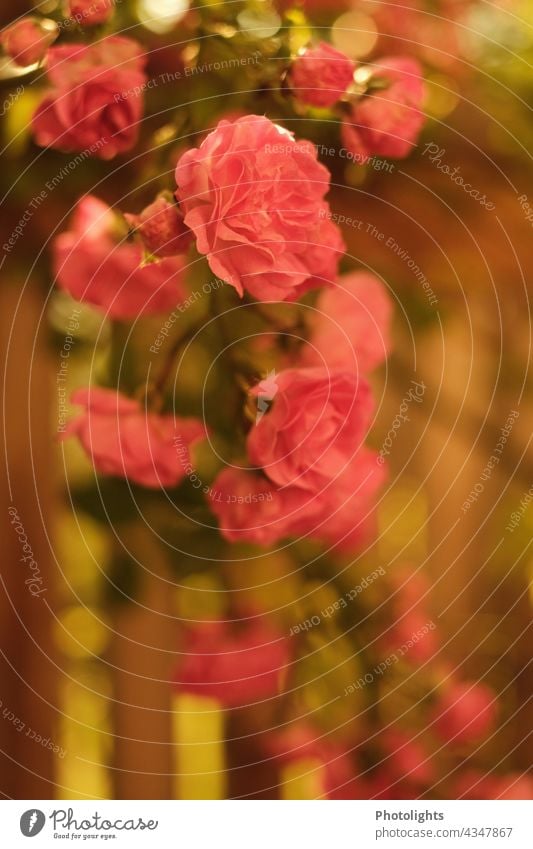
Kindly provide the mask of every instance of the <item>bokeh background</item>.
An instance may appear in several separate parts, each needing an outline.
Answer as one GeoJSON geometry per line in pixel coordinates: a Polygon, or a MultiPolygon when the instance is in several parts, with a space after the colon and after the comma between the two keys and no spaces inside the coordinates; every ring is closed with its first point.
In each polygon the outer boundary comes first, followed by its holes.
{"type": "MultiPolygon", "coordinates": [[[[332,208],[365,221],[365,229],[344,228],[351,258],[385,278],[395,299],[394,347],[388,362],[374,379],[382,409],[371,441],[382,445],[415,372],[426,387],[422,404],[412,404],[390,452],[391,478],[379,505],[379,539],[357,561],[320,559],[309,568],[305,546],[208,568],[192,556],[165,552],[134,520],[123,489],[96,490],[93,470],[75,444],[60,449],[52,439],[57,408],[58,357],[74,304],[52,288],[48,240],[81,194],[91,188],[111,203],[143,183],[148,201],[168,178],[179,144],[168,121],[181,103],[194,102],[184,119],[194,131],[214,125],[218,116],[232,110],[273,113],[262,92],[239,96],[257,69],[242,66],[243,82],[208,72],[158,89],[142,134],[160,144],[158,155],[108,164],[92,160],[70,173],[31,218],[19,246],[3,265],[0,298],[4,428],[0,613],[0,792],[9,798],[313,798],[321,794],[321,764],[305,758],[281,764],[265,756],[263,738],[288,708],[282,698],[227,714],[214,702],[174,691],[171,682],[186,622],[224,615],[232,599],[269,612],[284,631],[320,610],[381,565],[390,581],[376,582],[346,614],[307,634],[300,651],[290,709],[309,716],[331,745],[347,748],[404,712],[423,733],[419,711],[434,661],[400,663],[366,693],[338,699],[345,687],[380,661],[375,641],[394,624],[388,602],[395,570],[408,569],[423,575],[430,589],[424,608],[439,628],[441,660],[468,679],[487,682],[498,695],[500,714],[496,729],[475,749],[476,767],[484,771],[525,772],[532,766],[531,604],[533,507],[528,502],[512,532],[506,528],[533,485],[531,362],[531,227],[521,196],[533,203],[531,175],[533,10],[529,0],[498,2],[387,3],[353,0],[321,13],[318,2],[298,5],[291,11],[295,47],[309,39],[309,15],[340,47],[364,62],[387,50],[418,55],[429,81],[426,127],[412,157],[381,170],[332,159],[332,208]],[[10,503],[16,505],[43,576],[47,604],[36,604],[20,577],[20,547],[7,518],[10,503]],[[428,145],[495,205],[491,211],[460,189],[429,157],[428,145]],[[519,411],[499,462],[486,480],[481,478],[510,414],[519,411]],[[417,264],[436,295],[432,305],[408,261],[417,264]],[[386,248],[366,224],[402,246],[403,257],[386,248]],[[466,512],[461,508],[480,481],[482,489],[466,512]]],[[[219,5],[217,26],[197,38],[197,20],[184,16],[182,0],[122,0],[119,12],[153,50],[148,71],[154,76],[187,64],[215,62],[251,47],[236,34],[233,4],[219,5]]],[[[59,172],[68,158],[33,146],[27,124],[39,96],[38,85],[23,79],[2,81],[2,150],[2,244],[41,185],[59,172]]],[[[114,350],[111,332],[89,308],[84,307],[69,364],[68,382],[72,389],[85,383],[90,369],[107,369],[114,350]]],[[[300,119],[297,133],[323,144],[330,137],[327,122],[300,119]]],[[[32,8],[29,3],[11,2],[0,10],[2,26],[32,8]]],[[[442,764],[427,796],[453,795],[442,764]]],[[[275,54],[276,33],[256,36],[263,52],[275,54]]],[[[186,528],[172,529],[183,549],[195,552],[186,528]]],[[[240,4],[239,9],[253,16],[262,4],[240,4]]],[[[191,392],[203,367],[199,353],[197,374],[191,365],[191,392]]],[[[429,753],[441,747],[428,737],[429,753]]],[[[52,0],[39,7],[52,14],[52,0]]]]}

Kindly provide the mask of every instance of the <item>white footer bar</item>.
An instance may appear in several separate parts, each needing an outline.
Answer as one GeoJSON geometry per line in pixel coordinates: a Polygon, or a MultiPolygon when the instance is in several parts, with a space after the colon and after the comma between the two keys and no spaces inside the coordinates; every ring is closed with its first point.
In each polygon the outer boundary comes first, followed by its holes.
{"type": "Polygon", "coordinates": [[[0,802],[1,845],[7,847],[31,846],[37,849],[68,844],[127,847],[151,846],[190,849],[318,849],[367,849],[371,846],[384,849],[429,849],[497,847],[501,849],[531,849],[533,845],[533,801],[507,801],[378,802],[366,801],[171,801],[9,801],[0,802]]]}

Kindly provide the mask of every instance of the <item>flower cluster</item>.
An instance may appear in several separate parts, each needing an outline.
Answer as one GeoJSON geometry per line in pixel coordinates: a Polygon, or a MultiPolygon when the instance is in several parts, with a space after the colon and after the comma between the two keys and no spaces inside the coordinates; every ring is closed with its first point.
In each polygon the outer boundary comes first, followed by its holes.
{"type": "Polygon", "coordinates": [[[110,317],[125,320],[170,310],[184,295],[183,276],[185,261],[182,255],[169,256],[156,263],[143,264],[143,250],[140,244],[126,240],[126,233],[120,231],[120,221],[107,204],[92,196],[85,196],[78,203],[73,213],[70,228],[55,239],[53,247],[54,267],[57,285],[75,298],[93,305],[110,317]]]}
{"type": "MultiPolygon", "coordinates": [[[[289,367],[277,374],[274,387],[259,382],[250,392],[257,401],[275,391],[275,402],[248,433],[247,450],[254,472],[231,467],[218,474],[211,492],[239,495],[235,498],[210,498],[224,537],[270,544],[284,537],[310,534],[332,545],[354,546],[369,526],[373,499],[384,478],[384,469],[364,443],[375,410],[366,373],[385,358],[388,348],[389,300],[381,283],[370,274],[357,273],[336,279],[336,266],[343,245],[338,227],[328,218],[329,208],[323,197],[330,175],[317,161],[313,146],[305,142],[296,145],[290,136],[264,117],[252,116],[220,123],[199,148],[185,153],[176,169],[180,210],[162,196],[138,215],[127,214],[126,219],[139,235],[143,245],[120,238],[119,222],[109,207],[91,196],[81,199],[69,230],[54,240],[56,281],[73,296],[99,307],[112,317],[126,319],[171,308],[180,294],[183,257],[174,253],[186,247],[194,233],[199,250],[206,251],[211,268],[238,289],[268,300],[275,292],[280,300],[290,299],[318,284],[316,254],[327,264],[324,291],[319,295],[310,323],[308,340],[289,367]],[[266,150],[281,140],[294,145],[279,156],[266,150]],[[143,246],[158,260],[142,264],[143,246]],[[259,501],[246,496],[262,492],[269,496],[259,501]],[[324,244],[309,243],[310,235],[324,244]]],[[[85,424],[82,441],[100,470],[128,476],[116,432],[109,431],[109,452],[117,452],[114,465],[90,448],[85,424]]],[[[97,403],[94,416],[103,413],[97,403]]]]}
{"type": "Polygon", "coordinates": [[[407,156],[415,143],[424,121],[422,106],[425,92],[421,67],[416,59],[402,56],[384,57],[373,65],[356,67],[354,62],[341,52],[324,43],[306,49],[293,61],[289,74],[289,83],[295,98],[303,104],[319,107],[335,107],[342,100],[347,110],[340,111],[342,143],[352,155],[364,159],[373,155],[400,158],[407,156]]]}
{"type": "MultiPolygon", "coordinates": [[[[386,641],[377,640],[383,659],[391,646],[412,645],[396,669],[410,681],[419,667],[431,659],[431,668],[424,683],[417,684],[420,700],[401,716],[366,724],[364,711],[359,714],[358,732],[332,735],[290,709],[290,699],[284,702],[288,711],[280,725],[260,735],[260,757],[274,763],[280,771],[292,764],[305,763],[306,772],[315,776],[316,796],[331,799],[425,799],[438,784],[440,798],[497,799],[533,799],[533,782],[528,775],[515,772],[484,772],[477,768],[460,769],[465,759],[471,759],[482,741],[488,740],[497,730],[498,712],[497,694],[483,682],[465,680],[439,659],[441,651],[437,629],[430,629],[424,638],[426,649],[415,651],[416,640],[407,641],[407,633],[428,619],[432,585],[417,571],[403,565],[395,570],[389,583],[392,605],[393,632],[386,641]]],[[[278,704],[294,689],[297,679],[297,663],[291,651],[290,638],[274,625],[265,626],[256,615],[236,624],[222,621],[190,627],[174,676],[175,690],[212,697],[228,710],[247,708],[257,703],[278,704]]],[[[378,686],[376,705],[385,704],[387,690],[378,686]]],[[[401,678],[397,677],[391,686],[398,686],[401,678]]]]}
{"type": "Polygon", "coordinates": [[[374,414],[374,402],[366,374],[385,358],[389,345],[390,301],[380,281],[368,273],[356,272],[338,279],[334,286],[323,291],[316,302],[308,340],[298,353],[295,362],[272,378],[258,383],[250,392],[258,404],[262,400],[269,403],[268,410],[258,416],[247,437],[247,452],[254,471],[235,468],[225,469],[215,481],[213,489],[224,492],[268,492],[270,498],[251,508],[246,498],[212,500],[212,507],[219,519],[221,532],[227,539],[271,544],[287,536],[309,535],[328,544],[349,548],[361,542],[370,528],[373,502],[386,474],[375,453],[363,445],[374,414]]]}

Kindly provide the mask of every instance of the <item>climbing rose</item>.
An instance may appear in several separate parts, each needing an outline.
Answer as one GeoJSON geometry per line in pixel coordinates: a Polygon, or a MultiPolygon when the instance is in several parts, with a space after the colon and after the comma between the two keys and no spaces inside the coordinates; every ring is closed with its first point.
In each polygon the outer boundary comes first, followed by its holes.
{"type": "Polygon", "coordinates": [[[293,135],[264,117],[252,115],[230,122],[223,119],[198,147],[188,151],[180,158],[176,169],[177,197],[185,213],[185,224],[194,231],[199,252],[206,255],[213,273],[233,286],[241,296],[245,290],[260,300],[294,300],[311,288],[331,282],[336,276],[337,264],[345,248],[339,229],[328,217],[330,205],[323,199],[329,188],[330,174],[317,160],[316,148],[308,141],[295,141],[293,135]]]}
{"type": "Polygon", "coordinates": [[[321,291],[311,318],[311,333],[309,343],[303,351],[303,357],[306,364],[348,369],[361,373],[370,371],[386,358],[390,345],[390,325],[392,302],[383,284],[374,275],[361,270],[338,278],[336,285],[321,291]]]}
{"type": "Polygon", "coordinates": [[[41,61],[45,56],[50,46],[57,38],[58,30],[56,24],[49,20],[43,21],[33,17],[24,17],[2,31],[0,35],[0,41],[7,56],[13,60],[17,65],[25,67],[41,61]]]}
{"type": "Polygon", "coordinates": [[[282,537],[292,535],[298,520],[300,508],[306,501],[306,493],[300,490],[279,490],[266,477],[236,468],[227,468],[222,471],[214,481],[208,494],[209,503],[213,512],[218,517],[221,534],[230,542],[246,541],[261,545],[271,545],[282,537]]]}
{"type": "Polygon", "coordinates": [[[190,466],[189,447],[206,435],[203,425],[196,419],[180,419],[170,415],[157,415],[146,411],[136,400],[128,398],[114,390],[99,388],[85,388],[74,391],[70,401],[85,408],[83,413],[69,422],[62,434],[62,439],[76,435],[98,472],[103,474],[126,478],[130,481],[151,488],[174,487],[184,478],[186,469],[190,466]]]}
{"type": "Polygon", "coordinates": [[[114,35],[92,44],[69,44],[50,49],[48,53],[47,71],[52,87],[45,96],[33,117],[32,126],[37,144],[57,148],[63,151],[85,151],[103,159],[109,159],[132,148],[136,141],[143,110],[143,88],[147,78],[143,70],[146,61],[140,44],[130,39],[114,35]]]}
{"type": "Polygon", "coordinates": [[[381,61],[371,69],[370,92],[359,99],[353,105],[350,119],[342,125],[342,138],[344,146],[355,156],[365,159],[372,155],[377,155],[395,158],[403,158],[410,153],[424,122],[424,116],[421,110],[424,92],[421,68],[416,60],[408,57],[392,57],[381,61]],[[372,90],[372,83],[379,83],[379,88],[372,90]]]}
{"type": "Polygon", "coordinates": [[[336,546],[342,551],[354,551],[366,542],[373,530],[375,498],[386,476],[386,469],[376,462],[376,454],[364,449],[355,455],[343,473],[322,490],[316,493],[297,486],[277,487],[263,476],[240,469],[229,468],[222,471],[212,484],[208,497],[211,508],[218,520],[220,532],[229,542],[248,542],[259,545],[272,545],[286,538],[310,537],[326,545],[336,546]]]}
{"type": "MultiPolygon", "coordinates": [[[[360,447],[369,427],[373,410],[373,399],[368,383],[349,372],[318,368],[293,368],[281,372],[275,377],[279,390],[270,408],[250,431],[248,438],[248,452],[252,463],[262,468],[271,480],[280,486],[295,485],[314,492],[335,478],[343,471],[360,447]]],[[[261,382],[254,388],[254,394],[261,395],[262,387],[261,382]]]]}
{"type": "Polygon", "coordinates": [[[188,632],[185,639],[184,655],[175,672],[175,685],[177,690],[216,699],[226,707],[233,708],[272,698],[280,692],[285,672],[290,660],[288,640],[263,618],[233,626],[223,621],[201,624],[188,632]]]}
{"type": "Polygon", "coordinates": [[[103,202],[92,196],[86,196],[79,201],[72,218],[70,229],[57,236],[53,244],[54,268],[58,285],[77,299],[91,304],[103,310],[112,318],[121,319],[134,318],[142,314],[160,313],[172,308],[184,297],[182,278],[184,263],[181,257],[171,257],[142,266],[143,252],[139,245],[119,240],[115,233],[116,219],[111,209],[103,202]]]}
{"type": "Polygon", "coordinates": [[[289,81],[295,97],[301,102],[318,107],[329,107],[341,98],[352,81],[356,64],[343,53],[325,42],[320,42],[317,46],[305,49],[294,61],[290,70],[289,81]]]}

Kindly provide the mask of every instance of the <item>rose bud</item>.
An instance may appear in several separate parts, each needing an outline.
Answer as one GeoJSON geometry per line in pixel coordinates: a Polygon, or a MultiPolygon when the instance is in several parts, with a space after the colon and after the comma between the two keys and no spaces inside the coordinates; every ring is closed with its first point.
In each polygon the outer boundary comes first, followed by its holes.
{"type": "Polygon", "coordinates": [[[161,257],[175,255],[184,252],[188,247],[192,238],[192,233],[184,223],[181,213],[175,203],[171,203],[161,195],[138,215],[126,213],[125,217],[131,228],[136,230],[149,253],[161,257]]]}
{"type": "Polygon", "coordinates": [[[343,53],[325,42],[321,42],[315,47],[308,48],[297,57],[292,65],[289,77],[289,81],[295,97],[303,103],[319,107],[330,107],[341,98],[352,81],[356,64],[343,53]]]}
{"type": "Polygon", "coordinates": [[[114,0],[69,0],[68,5],[68,11],[71,18],[75,19],[78,24],[82,26],[92,26],[104,23],[112,16],[114,7],[114,0]]]}
{"type": "Polygon", "coordinates": [[[52,20],[42,20],[32,17],[27,17],[21,19],[5,29],[0,36],[0,40],[6,54],[18,65],[24,67],[43,61],[48,49],[58,36],[58,28],[52,20]]]}

